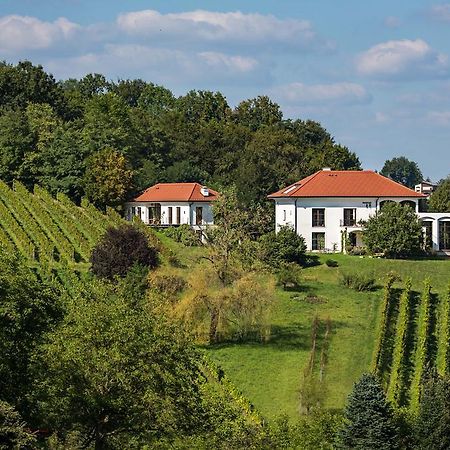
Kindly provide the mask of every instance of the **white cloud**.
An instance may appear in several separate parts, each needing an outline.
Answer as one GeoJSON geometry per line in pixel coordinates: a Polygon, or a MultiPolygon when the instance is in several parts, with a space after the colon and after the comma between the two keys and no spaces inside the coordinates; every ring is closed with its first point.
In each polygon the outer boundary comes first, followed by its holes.
{"type": "Polygon", "coordinates": [[[450,5],[448,2],[447,4],[443,4],[435,5],[432,6],[429,12],[431,17],[434,19],[439,21],[450,22],[450,5]]]}
{"type": "Polygon", "coordinates": [[[309,85],[297,82],[275,88],[274,93],[282,99],[285,103],[300,105],[325,104],[361,104],[370,102],[371,98],[363,86],[355,83],[344,82],[328,84],[319,84],[309,85]]]}
{"type": "Polygon", "coordinates": [[[449,75],[449,65],[447,55],[434,51],[423,39],[409,40],[405,39],[403,40],[393,40],[381,43],[374,46],[359,55],[356,61],[356,66],[359,73],[363,75],[385,78],[394,78],[399,77],[405,79],[411,79],[424,77],[435,78],[445,77],[449,75]]]}
{"type": "Polygon", "coordinates": [[[258,64],[257,59],[240,56],[232,56],[226,55],[222,53],[216,52],[201,52],[197,55],[204,60],[208,66],[221,69],[223,68],[227,68],[233,71],[242,72],[249,72],[255,69],[258,64]]]}
{"type": "Polygon", "coordinates": [[[246,83],[246,77],[254,75],[258,62],[252,58],[248,58],[237,55],[227,55],[217,52],[188,53],[174,49],[157,48],[135,44],[109,44],[100,52],[92,52],[68,58],[54,59],[47,64],[47,68],[62,78],[73,77],[83,77],[86,73],[99,72],[116,77],[136,77],[137,73],[140,77],[164,84],[180,81],[198,82],[212,79],[218,82],[234,80],[238,77],[240,81],[246,83]]]}
{"type": "Polygon", "coordinates": [[[200,10],[189,12],[162,14],[154,10],[144,10],[122,14],[117,19],[118,27],[130,35],[151,38],[159,42],[182,38],[184,43],[193,42],[205,44],[210,43],[221,43],[229,45],[238,43],[243,46],[266,44],[271,46],[281,44],[289,48],[302,48],[331,47],[332,44],[324,42],[317,34],[310,23],[306,20],[292,19],[279,19],[272,15],[252,14],[247,14],[240,12],[215,12],[200,10]]]}
{"type": "Polygon", "coordinates": [[[45,22],[33,17],[14,15],[0,17],[0,50],[9,53],[29,49],[33,50],[38,49],[45,49],[73,37],[75,32],[80,29],[80,26],[64,18],[59,18],[53,22],[45,22]]]}

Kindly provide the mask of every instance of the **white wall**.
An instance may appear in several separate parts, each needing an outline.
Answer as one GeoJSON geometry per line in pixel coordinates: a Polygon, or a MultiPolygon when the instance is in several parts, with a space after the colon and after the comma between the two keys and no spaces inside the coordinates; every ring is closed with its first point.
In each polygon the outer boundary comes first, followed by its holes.
{"type": "Polygon", "coordinates": [[[160,202],[161,206],[161,224],[166,225],[177,224],[177,207],[179,207],[181,215],[180,216],[180,224],[189,224],[189,203],[185,202],[160,202]],[[172,223],[169,223],[169,207],[173,208],[172,209],[172,223]]]}
{"type": "Polygon", "coordinates": [[[352,231],[361,230],[361,226],[357,223],[354,227],[343,227],[344,211],[345,208],[352,208],[356,209],[356,223],[361,220],[366,221],[370,216],[375,214],[379,206],[380,201],[391,200],[398,202],[405,200],[411,200],[415,202],[417,211],[417,199],[397,198],[340,198],[330,197],[328,198],[298,198],[296,203],[294,199],[279,199],[275,200],[276,231],[283,225],[290,225],[296,228],[298,234],[304,237],[308,250],[312,249],[312,233],[325,233],[325,248],[328,252],[333,250],[340,251],[341,249],[342,231],[347,230],[347,234],[352,231]],[[312,208],[325,208],[325,227],[312,227],[312,208]],[[370,202],[370,206],[365,204],[370,202]]]}
{"type": "Polygon", "coordinates": [[[213,215],[212,206],[210,203],[204,202],[193,202],[195,203],[191,203],[190,209],[191,219],[191,225],[195,226],[196,224],[196,208],[198,207],[202,207],[203,211],[202,215],[203,219],[202,225],[212,225],[213,223],[213,215]]]}
{"type": "MultiPolygon", "coordinates": [[[[180,224],[187,224],[195,226],[196,218],[196,207],[203,207],[203,221],[202,226],[213,225],[213,215],[211,203],[203,202],[190,203],[186,202],[158,202],[161,206],[161,225],[171,225],[169,222],[169,207],[172,207],[172,224],[176,226],[177,216],[177,207],[180,207],[180,224]]],[[[140,217],[143,222],[147,224],[149,223],[149,211],[148,202],[130,202],[125,205],[125,216],[129,221],[131,218],[131,208],[135,206],[135,214],[138,215],[138,207],[140,207],[141,214],[140,217]]]]}

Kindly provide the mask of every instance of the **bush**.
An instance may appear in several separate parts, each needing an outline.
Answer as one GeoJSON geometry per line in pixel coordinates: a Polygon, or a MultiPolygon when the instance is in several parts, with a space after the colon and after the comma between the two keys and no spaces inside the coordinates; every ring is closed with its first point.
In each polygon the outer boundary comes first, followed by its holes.
{"type": "Polygon", "coordinates": [[[387,257],[397,258],[413,256],[421,253],[422,235],[422,227],[418,217],[415,212],[411,207],[393,203],[389,203],[376,215],[370,218],[364,226],[363,237],[368,250],[372,253],[382,253],[387,257]]]}
{"type": "Polygon", "coordinates": [[[370,291],[375,289],[375,278],[372,276],[360,273],[354,273],[350,274],[342,274],[341,279],[341,284],[349,288],[351,288],[357,291],[370,291]]]}
{"type": "Polygon", "coordinates": [[[337,261],[336,260],[328,259],[325,262],[325,264],[329,267],[338,267],[339,265],[337,261]]]}
{"type": "Polygon", "coordinates": [[[185,224],[176,227],[169,227],[164,230],[165,235],[177,242],[181,243],[186,246],[196,246],[201,245],[201,241],[199,237],[189,225],[185,224]]]}
{"type": "Polygon", "coordinates": [[[104,278],[112,279],[116,276],[124,277],[132,266],[136,264],[150,268],[156,267],[158,263],[158,253],[156,249],[150,245],[146,235],[141,231],[132,225],[124,225],[117,228],[109,228],[103,237],[93,250],[91,258],[92,268],[92,272],[99,277],[104,278]]]}
{"type": "Polygon", "coordinates": [[[281,226],[277,234],[273,232],[263,235],[260,239],[261,259],[271,266],[277,268],[284,263],[296,263],[304,266],[306,262],[306,257],[305,253],[306,249],[306,245],[303,237],[297,234],[293,228],[289,226],[281,226]]]}
{"type": "Polygon", "coordinates": [[[285,290],[288,286],[297,287],[301,284],[300,283],[301,269],[299,265],[295,263],[288,263],[284,264],[277,274],[277,284],[282,286],[285,290]]]}
{"type": "Polygon", "coordinates": [[[156,273],[150,280],[151,288],[160,294],[172,297],[181,292],[187,286],[187,282],[180,276],[172,274],[160,274],[156,273]]]}

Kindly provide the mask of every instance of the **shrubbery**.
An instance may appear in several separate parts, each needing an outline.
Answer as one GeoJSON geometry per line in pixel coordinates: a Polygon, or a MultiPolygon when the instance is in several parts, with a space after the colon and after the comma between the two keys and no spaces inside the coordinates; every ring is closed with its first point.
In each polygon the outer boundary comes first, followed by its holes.
{"type": "Polygon", "coordinates": [[[370,291],[375,289],[375,279],[373,276],[362,273],[343,273],[341,276],[341,284],[345,286],[353,289],[357,291],[370,291]]]}
{"type": "Polygon", "coordinates": [[[387,257],[397,258],[413,256],[421,253],[422,235],[422,227],[418,217],[412,208],[395,203],[387,203],[378,214],[372,217],[366,222],[363,232],[364,241],[370,253],[382,253],[387,257]]]}
{"type": "Polygon", "coordinates": [[[272,267],[278,268],[282,263],[296,263],[304,266],[306,262],[306,245],[303,237],[297,234],[295,230],[289,226],[281,226],[277,234],[274,232],[263,235],[260,239],[261,260],[265,262],[272,267]]]}
{"type": "Polygon", "coordinates": [[[189,225],[185,224],[175,227],[169,227],[164,230],[164,234],[177,242],[181,243],[186,246],[197,246],[202,244],[201,240],[195,232],[189,225]]]}
{"type": "Polygon", "coordinates": [[[325,262],[325,264],[329,267],[338,267],[339,265],[337,261],[336,260],[328,259],[325,262]]]}
{"type": "Polygon", "coordinates": [[[156,267],[158,263],[158,254],[156,249],[150,245],[147,237],[142,231],[131,225],[124,225],[118,228],[109,228],[103,237],[93,250],[91,258],[92,268],[92,272],[99,277],[112,279],[116,276],[123,277],[133,265],[137,264],[151,268],[156,267]]]}

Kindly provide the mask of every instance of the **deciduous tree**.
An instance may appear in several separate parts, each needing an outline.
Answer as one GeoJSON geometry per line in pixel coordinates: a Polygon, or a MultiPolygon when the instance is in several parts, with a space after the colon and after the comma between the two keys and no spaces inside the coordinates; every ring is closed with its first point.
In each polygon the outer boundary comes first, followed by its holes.
{"type": "Polygon", "coordinates": [[[371,253],[383,253],[388,257],[408,257],[416,254],[420,254],[422,242],[422,229],[421,224],[415,212],[411,207],[401,205],[393,202],[385,205],[379,213],[368,220],[363,229],[363,239],[366,246],[371,253]]]}
{"type": "Polygon", "coordinates": [[[386,161],[380,173],[389,178],[410,188],[414,188],[414,185],[420,183],[423,179],[422,173],[416,162],[410,160],[403,156],[400,156],[386,161]]]}

